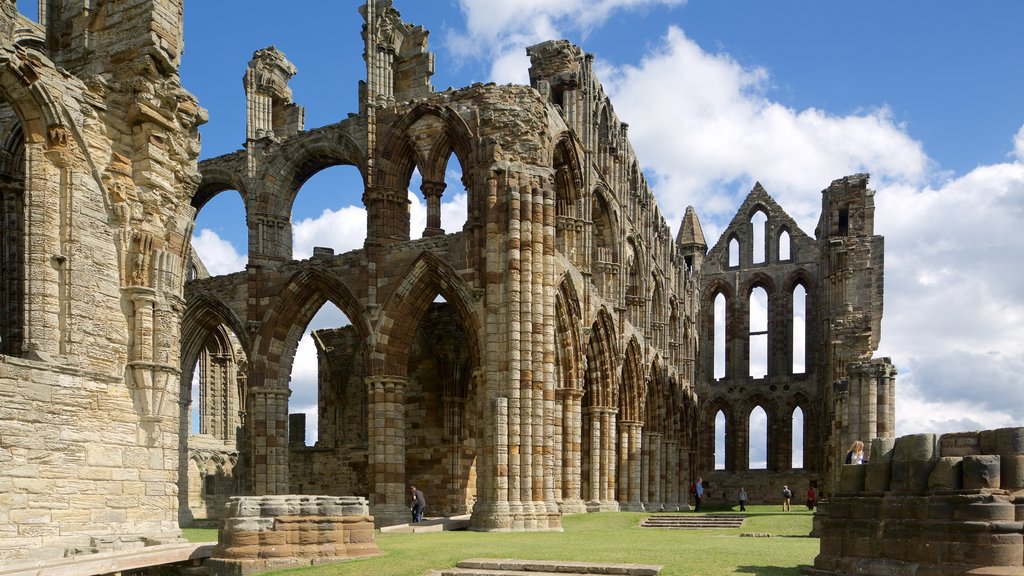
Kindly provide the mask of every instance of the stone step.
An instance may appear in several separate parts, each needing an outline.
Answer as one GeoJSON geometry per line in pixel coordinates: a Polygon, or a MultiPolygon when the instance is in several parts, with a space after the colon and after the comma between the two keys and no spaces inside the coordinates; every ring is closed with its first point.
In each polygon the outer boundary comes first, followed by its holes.
{"type": "Polygon", "coordinates": [[[381,533],[421,533],[465,530],[469,527],[471,515],[464,515],[449,517],[427,518],[420,522],[414,524],[410,523],[387,526],[379,528],[381,533]]]}
{"type": "Polygon", "coordinates": [[[679,529],[704,529],[727,528],[738,528],[742,526],[746,517],[742,515],[717,515],[713,516],[697,515],[660,515],[648,517],[641,523],[641,527],[679,529]]]}
{"type": "Polygon", "coordinates": [[[460,561],[455,568],[440,571],[441,576],[656,576],[663,566],[657,565],[626,564],[540,560],[474,558],[460,561]]]}

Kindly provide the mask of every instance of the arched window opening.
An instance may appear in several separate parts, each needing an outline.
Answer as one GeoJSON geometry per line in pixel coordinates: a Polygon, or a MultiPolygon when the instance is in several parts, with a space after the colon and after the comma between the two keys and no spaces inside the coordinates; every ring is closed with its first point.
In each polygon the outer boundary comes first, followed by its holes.
{"type": "Polygon", "coordinates": [[[740,246],[737,238],[734,237],[729,240],[729,267],[735,267],[740,265],[740,246]]]}
{"type": "Polygon", "coordinates": [[[839,209],[838,216],[838,236],[847,236],[849,232],[849,208],[845,206],[839,209]]]}
{"type": "Polygon", "coordinates": [[[367,235],[367,214],[362,202],[364,187],[361,174],[354,165],[334,165],[321,170],[305,181],[297,193],[292,205],[292,257],[298,261],[312,257],[315,247],[332,248],[337,255],[362,248],[367,235]]]}
{"type": "Polygon", "coordinates": [[[237,337],[223,326],[211,333],[204,344],[193,370],[191,384],[190,433],[210,436],[229,446],[235,447],[240,438],[246,391],[246,358],[237,337]]]}
{"type": "Polygon", "coordinates": [[[791,258],[791,238],[789,232],[786,230],[782,230],[779,235],[778,240],[778,261],[789,261],[791,258]]]}
{"type": "Polygon", "coordinates": [[[221,324],[207,336],[192,372],[189,389],[182,391],[183,397],[190,398],[186,413],[183,405],[182,418],[189,417],[187,442],[190,458],[182,489],[186,491],[189,514],[196,520],[218,519],[228,499],[242,490],[241,483],[244,473],[236,468],[238,462],[237,451],[244,441],[242,424],[248,390],[247,381],[247,361],[237,336],[221,324]]]}
{"type": "Polygon", "coordinates": [[[565,255],[573,262],[579,264],[583,255],[578,252],[582,246],[582,237],[576,233],[581,222],[577,198],[578,194],[576,186],[574,170],[573,151],[565,141],[559,143],[554,152],[553,161],[555,173],[554,180],[556,203],[556,244],[558,251],[565,255]]]}
{"type": "Polygon", "coordinates": [[[436,236],[461,230],[466,220],[468,211],[467,191],[463,182],[463,168],[458,158],[454,153],[450,153],[447,161],[443,182],[439,182],[423,179],[418,171],[414,171],[409,187],[412,210],[412,222],[411,226],[412,238],[436,236]]]}
{"type": "Polygon", "coordinates": [[[762,378],[768,373],[768,298],[766,290],[761,287],[756,287],[750,292],[749,305],[749,322],[750,326],[749,339],[749,375],[753,378],[762,378]]]}
{"type": "MultiPolygon", "coordinates": [[[[295,351],[290,378],[289,417],[289,446],[313,446],[326,437],[330,440],[329,446],[335,445],[344,420],[339,413],[339,405],[358,403],[355,398],[349,398],[351,385],[348,379],[354,367],[362,365],[355,334],[347,316],[332,303],[328,302],[323,305],[310,321],[295,351]]],[[[363,389],[359,394],[366,394],[363,389]]]]}
{"type": "Polygon", "coordinates": [[[406,416],[404,436],[406,440],[405,467],[407,477],[417,479],[416,484],[426,492],[437,495],[430,505],[438,514],[446,516],[469,513],[476,496],[475,479],[477,424],[471,416],[473,403],[470,376],[472,371],[469,338],[455,307],[436,294],[423,312],[410,343],[407,368],[408,381],[405,387],[404,408],[406,416]]]}
{"type": "Polygon", "coordinates": [[[721,410],[716,414],[715,421],[715,432],[714,455],[715,470],[725,470],[726,448],[726,427],[727,423],[725,414],[721,410]]]}
{"type": "Polygon", "coordinates": [[[806,372],[806,338],[807,334],[806,327],[807,314],[806,291],[804,285],[798,284],[793,288],[792,299],[792,372],[798,375],[806,372]]]}
{"type": "Polygon", "coordinates": [[[600,293],[605,296],[611,294],[618,279],[616,272],[617,257],[615,248],[614,229],[612,224],[614,220],[604,198],[599,192],[594,192],[591,207],[591,215],[593,223],[591,265],[593,273],[593,280],[600,293]]]}
{"type": "Polygon", "coordinates": [[[25,250],[27,243],[25,209],[25,140],[21,123],[8,103],[0,99],[0,355],[21,356],[24,341],[25,319],[25,250]]]}
{"type": "Polygon", "coordinates": [[[760,210],[755,213],[751,219],[752,231],[753,231],[752,262],[754,265],[766,262],[766,251],[767,225],[768,219],[766,214],[760,210]]]}
{"type": "Polygon", "coordinates": [[[804,436],[804,415],[803,411],[800,407],[796,407],[793,412],[792,419],[792,442],[791,467],[794,469],[802,469],[804,465],[803,440],[804,436]]]}
{"type": "Polygon", "coordinates": [[[196,215],[192,241],[192,246],[200,261],[192,264],[197,271],[196,277],[202,277],[203,269],[210,276],[220,276],[244,270],[247,263],[248,237],[247,219],[241,195],[237,190],[227,190],[219,193],[203,205],[196,215]]]}
{"type": "Polygon", "coordinates": [[[718,293],[714,300],[714,332],[713,347],[714,379],[720,379],[726,377],[726,322],[727,300],[724,294],[718,293]]]}
{"type": "Polygon", "coordinates": [[[768,424],[766,411],[760,406],[756,406],[751,412],[749,418],[749,469],[754,470],[767,469],[768,440],[767,435],[768,424]]]}

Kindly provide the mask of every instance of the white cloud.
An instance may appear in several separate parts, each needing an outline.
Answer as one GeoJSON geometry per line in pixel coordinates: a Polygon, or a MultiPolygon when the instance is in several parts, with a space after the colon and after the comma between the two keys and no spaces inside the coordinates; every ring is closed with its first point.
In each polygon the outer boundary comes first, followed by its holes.
{"type": "Polygon", "coordinates": [[[192,239],[192,245],[210,274],[216,276],[237,272],[245,269],[247,262],[247,255],[239,253],[231,243],[222,239],[213,231],[209,229],[201,229],[192,239]]]}
{"type": "Polygon", "coordinates": [[[834,178],[861,171],[871,171],[877,184],[890,181],[920,183],[930,164],[919,143],[908,136],[884,107],[851,116],[835,116],[819,109],[793,110],[771,101],[765,96],[770,78],[766,69],[746,68],[727,55],[708,54],[676,27],[670,27],[661,48],[645,57],[638,66],[601,67],[603,81],[621,120],[630,124],[630,139],[669,219],[678,223],[687,204],[696,206],[711,238],[727,223],[755,181],[760,181],[806,231],[812,233],[820,206],[820,192],[834,178]]]}
{"type": "Polygon", "coordinates": [[[884,106],[842,117],[817,109],[793,110],[770,100],[768,70],[744,67],[729,56],[708,54],[677,29],[671,27],[662,46],[635,66],[600,66],[599,73],[621,120],[630,124],[630,138],[665,215],[676,227],[687,204],[697,206],[708,241],[714,243],[757,179],[811,235],[820,210],[820,193],[833,179],[856,172],[870,172],[876,191],[876,233],[886,236],[885,307],[880,355],[891,356],[901,372],[897,382],[897,434],[1009,426],[1024,407],[1024,269],[1014,265],[1024,251],[1024,236],[1016,231],[1024,213],[1024,127],[1016,134],[1009,163],[980,167],[957,179],[938,170],[922,148],[884,106]]]}
{"type": "Polygon", "coordinates": [[[615,11],[633,10],[660,5],[673,6],[684,4],[685,0],[506,0],[499,2],[492,0],[460,0],[462,10],[466,17],[467,29],[464,33],[450,32],[446,43],[456,57],[466,59],[483,58],[492,62],[491,80],[500,83],[528,84],[529,61],[525,54],[525,47],[550,39],[564,37],[563,31],[569,30],[585,34],[608,20],[615,11]]]}
{"type": "Polygon", "coordinates": [[[325,209],[318,218],[306,218],[293,223],[293,258],[299,260],[311,257],[314,247],[329,247],[339,254],[362,248],[366,235],[366,212],[363,207],[349,206],[337,210],[325,209]]]}

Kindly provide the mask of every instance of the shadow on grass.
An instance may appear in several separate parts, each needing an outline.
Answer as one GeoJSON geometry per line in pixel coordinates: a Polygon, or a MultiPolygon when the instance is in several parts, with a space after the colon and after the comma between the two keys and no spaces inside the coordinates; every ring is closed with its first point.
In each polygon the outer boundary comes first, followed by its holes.
{"type": "Polygon", "coordinates": [[[764,566],[741,566],[736,567],[735,573],[744,574],[752,574],[756,576],[800,576],[800,567],[786,567],[764,566]]]}

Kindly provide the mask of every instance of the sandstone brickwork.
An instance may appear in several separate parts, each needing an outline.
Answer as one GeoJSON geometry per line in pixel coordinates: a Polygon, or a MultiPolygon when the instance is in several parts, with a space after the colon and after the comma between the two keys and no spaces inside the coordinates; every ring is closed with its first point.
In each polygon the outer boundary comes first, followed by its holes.
{"type": "Polygon", "coordinates": [[[183,289],[195,212],[190,203],[200,179],[195,163],[199,150],[197,126],[205,121],[205,112],[180,84],[177,72],[182,46],[182,1],[108,2],[92,8],[81,0],[48,1],[39,24],[19,15],[12,0],[0,1],[0,107],[2,215],[0,221],[3,284],[0,371],[0,562],[28,558],[40,559],[178,540],[178,470],[182,464],[179,422],[180,321],[185,305],[183,289]]]}
{"type": "Polygon", "coordinates": [[[430,494],[430,514],[471,513],[476,530],[558,530],[563,512],[688,508],[688,483],[703,473],[724,490],[749,481],[753,501],[769,501],[782,484],[830,486],[832,455],[853,434],[877,437],[892,408],[891,378],[847,375],[847,365],[873,362],[881,314],[881,238],[873,233],[873,195],[863,174],[836,180],[823,192],[822,219],[814,239],[802,231],[758,184],[719,244],[709,251],[695,209],[689,208],[676,235],[669,229],[628,140],[628,125],[619,120],[593,70],[593,57],[565,40],[529,47],[531,86],[477,85],[435,93],[430,83],[434,63],[422,28],[406,23],[389,0],[363,6],[366,70],[358,113],[329,126],[306,130],[286,83],[298,70],[274,47],[257,50],[244,75],[249,123],[245,150],[201,162],[203,180],[192,202],[197,209],[224,190],[239,191],[249,227],[249,265],[244,272],[189,282],[182,357],[185,376],[202,356],[205,340],[223,331],[236,336],[247,389],[240,439],[246,491],[259,494],[308,493],[367,495],[377,523],[407,522],[407,486],[413,482],[430,494]],[[320,248],[307,261],[292,260],[291,205],[302,183],[319,170],[339,164],[355,166],[363,177],[368,222],[364,248],[343,254],[320,248]],[[310,447],[288,433],[287,396],[296,345],[311,317],[328,301],[341,309],[352,325],[315,334],[319,357],[319,441],[310,447]],[[750,378],[746,371],[745,300],[755,285],[769,288],[771,350],[767,378],[750,378]],[[712,375],[710,303],[719,292],[729,295],[728,374],[721,380],[712,375]],[[807,292],[807,369],[791,371],[791,290],[799,283],[807,292]],[[749,470],[746,434],[750,410],[761,405],[770,417],[768,470],[749,470]],[[785,232],[790,256],[753,259],[751,215],[759,210],[768,215],[769,252],[785,232]],[[412,240],[407,196],[413,171],[420,173],[428,218],[420,239],[412,240]],[[467,219],[461,229],[446,228],[440,213],[441,197],[464,188],[468,196],[467,219]],[[721,410],[727,414],[726,470],[714,471],[714,417],[721,410]],[[804,413],[804,467],[792,468],[792,413],[798,406],[804,413]],[[735,241],[743,247],[738,263],[728,263],[728,244],[735,241]],[[462,169],[460,182],[449,182],[447,166],[456,160],[462,169]]]}
{"type": "Polygon", "coordinates": [[[1024,574],[1024,467],[1024,428],[1007,428],[995,430],[937,435],[919,434],[873,441],[868,465],[843,465],[838,492],[821,508],[815,519],[822,546],[813,566],[803,573],[816,576],[865,575],[949,576],[966,574],[1013,575],[1024,574]]]}
{"type": "Polygon", "coordinates": [[[436,514],[470,512],[475,531],[561,530],[561,514],[591,511],[686,509],[688,485],[715,460],[707,429],[717,410],[727,411],[730,435],[742,434],[751,407],[763,406],[771,417],[769,471],[748,471],[749,450],[738,438],[726,447],[726,476],[831,481],[841,445],[852,437],[891,436],[892,368],[873,359],[881,318],[882,242],[872,231],[873,205],[863,174],[835,181],[823,194],[823,214],[814,241],[799,231],[764,191],[755,190],[727,237],[745,246],[750,208],[767,212],[772,232],[788,231],[791,259],[725,263],[723,248],[708,249],[695,208],[689,208],[675,236],[656,201],[621,121],[594,72],[594,57],[564,40],[529,47],[529,86],[482,84],[436,92],[426,29],[405,22],[389,0],[371,0],[362,7],[366,68],[358,111],[335,124],[309,129],[288,85],[297,68],[274,46],[256,50],[242,73],[247,117],[245,149],[197,164],[198,128],[207,114],[179,84],[183,0],[49,0],[35,23],[19,15],[12,0],[0,2],[0,497],[0,561],[52,557],[178,540],[181,525],[221,519],[232,495],[283,496],[296,492],[365,497],[377,524],[406,522],[408,483],[424,484],[436,514]],[[735,295],[730,314],[742,316],[748,288],[765,285],[779,304],[795,281],[808,289],[811,352],[804,374],[787,372],[786,314],[774,311],[764,336],[772,342],[767,380],[743,377],[743,331],[729,337],[727,377],[716,380],[709,358],[708,298],[716,289],[735,295]],[[309,260],[293,260],[291,209],[297,191],[312,174],[338,164],[354,166],[362,176],[368,235],[362,248],[341,255],[320,247],[309,260]],[[249,261],[244,272],[211,278],[190,248],[195,215],[213,196],[236,189],[245,204],[249,261]],[[288,421],[289,382],[297,344],[313,315],[329,301],[352,322],[345,330],[319,334],[321,440],[308,448],[288,421]],[[786,420],[796,406],[806,413],[806,439],[804,469],[787,467],[786,420]],[[428,218],[419,239],[412,239],[408,194],[412,172],[419,171],[428,218]],[[461,228],[442,221],[441,198],[465,189],[468,213],[461,228]],[[199,421],[191,422],[193,381],[197,388],[199,421]],[[461,179],[449,181],[449,162],[461,165],[461,179]]]}
{"type": "Polygon", "coordinates": [[[296,496],[266,496],[262,497],[234,497],[228,502],[218,538],[218,543],[206,565],[210,574],[221,576],[240,576],[275,569],[326,563],[374,555],[380,553],[374,538],[374,524],[365,499],[356,497],[296,496]]]}

